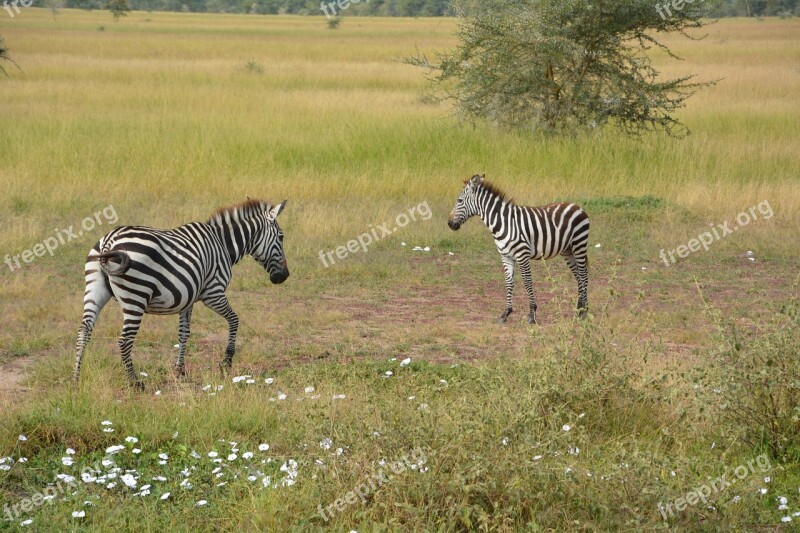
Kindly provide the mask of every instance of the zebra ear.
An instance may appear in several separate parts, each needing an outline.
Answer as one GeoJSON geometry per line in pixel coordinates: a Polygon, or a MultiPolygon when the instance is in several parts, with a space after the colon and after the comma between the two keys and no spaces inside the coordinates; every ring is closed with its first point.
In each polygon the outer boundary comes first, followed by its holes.
{"type": "Polygon", "coordinates": [[[470,184],[472,188],[476,188],[484,181],[484,177],[476,174],[473,177],[470,181],[470,184]]]}
{"type": "Polygon", "coordinates": [[[277,205],[272,207],[267,213],[269,219],[274,221],[282,211],[284,209],[285,205],[288,200],[284,200],[284,201],[277,205]]]}

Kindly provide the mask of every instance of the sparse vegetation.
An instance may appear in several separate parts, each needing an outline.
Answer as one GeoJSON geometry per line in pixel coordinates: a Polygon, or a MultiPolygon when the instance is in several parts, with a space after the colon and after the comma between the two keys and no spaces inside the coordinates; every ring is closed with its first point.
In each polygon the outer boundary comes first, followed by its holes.
{"type": "Polygon", "coordinates": [[[262,65],[255,60],[251,59],[245,63],[244,68],[245,71],[252,74],[262,74],[264,70],[262,65]]]}
{"type": "Polygon", "coordinates": [[[747,340],[733,323],[724,331],[723,350],[719,357],[721,367],[723,371],[720,412],[734,430],[734,435],[755,450],[764,450],[777,460],[800,464],[800,368],[797,363],[797,356],[800,352],[800,315],[796,299],[785,302],[777,323],[771,322],[759,328],[759,335],[747,340]]]}
{"type": "Polygon", "coordinates": [[[327,19],[327,25],[328,29],[334,30],[338,29],[341,24],[343,20],[343,18],[339,16],[335,16],[327,19]]]}

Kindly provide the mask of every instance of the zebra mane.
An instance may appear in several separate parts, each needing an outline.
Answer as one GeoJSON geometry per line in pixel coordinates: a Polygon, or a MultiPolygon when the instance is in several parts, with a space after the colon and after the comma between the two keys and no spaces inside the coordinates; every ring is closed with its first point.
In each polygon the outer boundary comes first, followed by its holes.
{"type": "Polygon", "coordinates": [[[245,202],[236,205],[220,208],[209,218],[208,223],[218,223],[225,219],[228,214],[232,220],[244,220],[263,213],[272,207],[271,203],[255,199],[250,199],[245,202]]]}
{"type": "Polygon", "coordinates": [[[485,180],[480,183],[479,187],[485,190],[494,196],[498,197],[502,201],[512,205],[515,205],[513,198],[508,197],[506,193],[495,185],[485,180]]]}

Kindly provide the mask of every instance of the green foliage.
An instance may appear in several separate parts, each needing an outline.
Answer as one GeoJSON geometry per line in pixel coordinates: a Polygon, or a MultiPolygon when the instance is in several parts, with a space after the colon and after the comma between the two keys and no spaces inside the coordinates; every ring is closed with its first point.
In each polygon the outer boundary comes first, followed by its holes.
{"type": "MultiPolygon", "coordinates": [[[[152,11],[180,11],[234,13],[321,15],[319,1],[309,0],[129,0],[130,9],[152,11]]],[[[372,0],[368,2],[363,0],[359,3],[351,3],[347,9],[348,15],[363,16],[435,17],[452,15],[453,11],[450,7],[450,0],[372,0]]],[[[800,14],[800,7],[797,0],[705,0],[701,2],[695,4],[701,3],[709,7],[709,16],[716,18],[733,17],[791,16],[800,14]]],[[[65,8],[99,9],[103,7],[103,0],[65,0],[65,8]]],[[[461,3],[466,11],[471,12],[477,11],[484,3],[474,0],[462,0],[461,3]]],[[[50,0],[35,0],[34,5],[51,9],[50,0]]],[[[666,4],[667,0],[653,1],[650,8],[655,11],[655,4],[666,4]]]]}
{"type": "Polygon", "coordinates": [[[338,28],[343,20],[341,16],[335,16],[337,17],[328,18],[327,21],[327,25],[328,29],[334,30],[338,28]]]}
{"type": "Polygon", "coordinates": [[[115,22],[118,22],[120,18],[128,15],[130,8],[127,0],[109,0],[106,7],[111,12],[115,22]]]}
{"type": "Polygon", "coordinates": [[[262,65],[255,60],[252,59],[246,62],[244,66],[244,70],[249,73],[256,74],[263,74],[263,69],[262,65]]]}
{"type": "Polygon", "coordinates": [[[800,366],[797,362],[797,357],[800,352],[800,307],[795,299],[787,304],[778,318],[779,325],[774,325],[751,341],[745,342],[733,326],[723,341],[724,348],[720,362],[725,370],[723,392],[722,415],[742,441],[756,450],[766,450],[775,459],[797,461],[800,456],[800,366]]]}
{"type": "Polygon", "coordinates": [[[8,53],[8,49],[5,45],[4,40],[2,36],[0,36],[0,72],[6,76],[9,76],[3,64],[3,61],[7,61],[13,64],[19,68],[16,64],[10,57],[8,53]]]}
{"type": "Polygon", "coordinates": [[[581,0],[493,0],[471,14],[461,9],[460,44],[455,50],[441,55],[433,63],[420,54],[408,60],[411,64],[427,68],[434,86],[442,98],[454,102],[459,117],[469,121],[484,120],[496,125],[527,130],[543,129],[573,132],[595,128],[611,123],[629,134],[638,134],[648,130],[663,130],[681,136],[687,129],[672,115],[696,89],[709,84],[692,82],[693,75],[664,80],[653,66],[647,52],[653,47],[672,55],[668,48],[653,36],[658,33],[681,32],[703,26],[701,3],[689,4],[666,19],[659,16],[650,0],[631,0],[609,3],[587,3],[581,0]]]}

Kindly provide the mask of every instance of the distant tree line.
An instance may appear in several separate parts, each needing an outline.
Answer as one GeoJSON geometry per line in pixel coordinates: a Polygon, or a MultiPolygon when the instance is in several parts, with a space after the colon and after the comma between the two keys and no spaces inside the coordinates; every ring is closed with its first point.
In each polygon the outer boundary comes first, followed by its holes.
{"type": "MultiPolygon", "coordinates": [[[[320,5],[320,0],[126,0],[132,10],[155,11],[172,11],[271,14],[323,15],[320,5]]],[[[354,16],[435,17],[452,15],[451,0],[361,0],[356,3],[351,1],[345,10],[336,9],[343,15],[354,16]]],[[[710,17],[721,17],[800,16],[800,0],[693,0],[697,4],[706,4],[710,17]]],[[[64,0],[64,8],[100,9],[105,9],[109,0],[64,0]]],[[[49,7],[48,0],[35,0],[33,4],[42,7],[49,7]]],[[[671,4],[673,0],[653,0],[654,5],[671,4]]],[[[482,4],[480,0],[474,0],[473,4],[478,7],[482,4]]],[[[336,0],[324,0],[326,4],[333,1],[335,6],[336,0]]]]}

